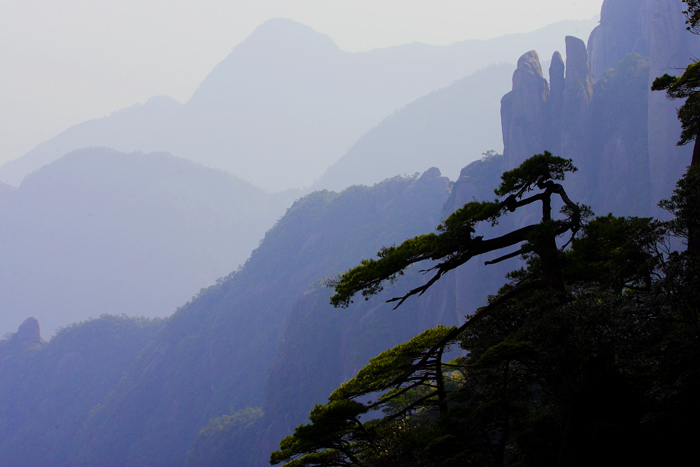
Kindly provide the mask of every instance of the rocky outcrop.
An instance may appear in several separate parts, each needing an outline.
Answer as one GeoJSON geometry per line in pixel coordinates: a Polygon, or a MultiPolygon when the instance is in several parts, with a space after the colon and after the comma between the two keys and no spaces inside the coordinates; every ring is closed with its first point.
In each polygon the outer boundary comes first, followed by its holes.
{"type": "Polygon", "coordinates": [[[566,67],[561,126],[561,144],[559,152],[554,148],[555,155],[572,159],[581,172],[569,178],[574,182],[576,188],[569,194],[580,200],[585,200],[588,190],[582,186],[590,186],[590,181],[595,180],[596,172],[595,163],[589,153],[588,123],[589,109],[593,96],[593,86],[586,47],[582,40],[568,35],[565,39],[566,49],[566,67]]]}
{"type": "MultiPolygon", "coordinates": [[[[653,79],[666,73],[677,74],[689,64],[691,60],[698,57],[700,51],[698,38],[685,30],[683,12],[684,6],[681,0],[606,0],[602,5],[600,25],[592,32],[588,42],[592,75],[595,81],[602,78],[607,70],[616,67],[618,62],[629,53],[636,53],[648,57],[650,61],[647,89],[651,87],[653,79]]],[[[659,200],[669,196],[675,183],[690,160],[691,148],[674,146],[680,135],[680,127],[675,114],[680,103],[667,100],[663,92],[648,92],[648,163],[651,211],[658,215],[664,214],[654,208],[659,200]]],[[[616,144],[610,142],[609,150],[616,144]]]]}
{"type": "Polygon", "coordinates": [[[519,60],[517,68],[513,75],[513,90],[504,96],[501,103],[501,112],[504,149],[504,169],[507,170],[517,166],[530,156],[548,150],[555,154],[573,158],[579,163],[585,159],[587,150],[583,143],[589,106],[593,95],[592,81],[585,44],[579,39],[567,35],[566,40],[567,61],[565,66],[561,56],[558,52],[554,54],[549,71],[551,88],[543,76],[538,56],[535,51],[526,52],[519,60]]]}
{"type": "Polygon", "coordinates": [[[517,166],[530,156],[548,150],[558,155],[562,155],[580,160],[586,152],[581,143],[581,135],[585,132],[587,115],[593,92],[592,81],[585,44],[579,39],[567,35],[566,41],[567,61],[566,67],[559,52],[554,54],[550,68],[551,89],[542,73],[539,59],[535,51],[528,52],[519,59],[518,66],[513,76],[513,90],[502,98],[501,116],[504,145],[504,169],[510,169],[517,166]]]}
{"type": "Polygon", "coordinates": [[[591,71],[594,80],[598,80],[606,70],[612,68],[626,55],[631,52],[646,56],[649,56],[649,37],[646,33],[646,26],[649,20],[648,13],[650,4],[654,3],[654,0],[618,0],[614,1],[605,1],[602,6],[600,24],[594,29],[589,37],[588,44],[591,71]]]}
{"type": "Polygon", "coordinates": [[[547,103],[549,95],[549,85],[543,76],[537,52],[531,51],[521,56],[513,76],[513,90],[504,96],[501,102],[501,117],[504,146],[504,164],[506,169],[516,167],[531,155],[541,151],[547,140],[547,103]]]}
{"type": "Polygon", "coordinates": [[[567,131],[575,132],[580,134],[585,128],[586,119],[588,108],[592,99],[593,92],[592,79],[588,62],[588,56],[585,44],[582,40],[568,35],[565,39],[566,47],[566,71],[563,95],[563,106],[565,110],[564,117],[567,131]]]}
{"type": "Polygon", "coordinates": [[[527,157],[546,149],[557,155],[572,159],[580,171],[569,179],[571,196],[601,212],[610,211],[620,215],[661,215],[656,203],[668,196],[690,160],[691,148],[675,146],[681,131],[675,112],[680,102],[669,101],[663,93],[649,91],[653,80],[664,73],[679,74],[692,58],[700,56],[700,39],[685,30],[682,0],[606,0],[603,5],[600,24],[591,34],[587,48],[582,40],[572,37],[566,37],[566,67],[557,53],[552,58],[548,98],[532,98],[540,95],[533,86],[525,87],[527,73],[536,74],[538,67],[531,64],[535,56],[532,51],[524,55],[513,79],[513,91],[502,99],[505,170],[514,167],[527,157]],[[528,88],[529,103],[514,98],[528,88]],[[548,119],[543,118],[542,107],[547,109],[548,119]]]}
{"type": "Polygon", "coordinates": [[[558,153],[561,146],[561,121],[563,109],[563,105],[565,84],[565,65],[561,55],[558,51],[553,54],[549,70],[550,86],[549,119],[548,127],[550,132],[550,137],[549,146],[550,150],[558,153]]]}
{"type": "Polygon", "coordinates": [[[43,342],[40,333],[40,328],[38,320],[33,317],[29,317],[20,325],[16,334],[17,342],[22,346],[31,346],[35,344],[39,344],[43,342]]]}

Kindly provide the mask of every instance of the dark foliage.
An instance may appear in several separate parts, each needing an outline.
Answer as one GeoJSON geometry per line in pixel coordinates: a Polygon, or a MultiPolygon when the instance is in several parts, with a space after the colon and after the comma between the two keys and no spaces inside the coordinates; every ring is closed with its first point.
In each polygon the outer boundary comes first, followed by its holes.
{"type": "MultiPolygon", "coordinates": [[[[693,451],[692,433],[700,408],[696,395],[700,382],[697,362],[700,357],[700,304],[697,298],[699,272],[697,258],[688,252],[668,254],[664,243],[665,225],[651,219],[607,216],[587,222],[568,250],[556,250],[563,286],[536,280],[545,275],[546,261],[555,261],[536,245],[555,233],[544,228],[536,238],[528,237],[527,267],[512,273],[508,284],[459,328],[436,328],[377,356],[356,377],[333,392],[327,405],[317,405],[309,425],[303,425],[282,442],[270,461],[291,466],[436,466],[641,464],[679,462],[693,451]],[[461,357],[443,363],[442,354],[457,343],[464,350],[461,357]],[[381,409],[383,414],[363,415],[381,409]]],[[[505,175],[501,192],[520,194],[558,176],[558,172],[538,168],[538,158],[505,175]],[[529,176],[534,173],[545,174],[543,179],[529,176]]],[[[468,208],[472,219],[493,220],[499,203],[481,203],[478,209],[468,208]]],[[[674,206],[686,201],[682,190],[676,191],[674,206]]],[[[461,234],[468,237],[474,231],[467,227],[461,234]]]]}

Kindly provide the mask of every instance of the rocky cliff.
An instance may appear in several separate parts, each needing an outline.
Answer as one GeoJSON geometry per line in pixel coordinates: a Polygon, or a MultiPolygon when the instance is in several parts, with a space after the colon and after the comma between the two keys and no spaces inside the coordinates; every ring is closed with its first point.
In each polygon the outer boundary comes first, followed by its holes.
{"type": "Polygon", "coordinates": [[[547,121],[549,90],[547,82],[543,76],[539,58],[536,51],[530,51],[521,56],[517,63],[517,67],[513,75],[513,84],[512,91],[506,94],[501,101],[501,118],[504,146],[504,166],[508,168],[516,167],[523,161],[547,144],[547,121]]]}
{"type": "Polygon", "coordinates": [[[513,168],[530,155],[548,150],[557,155],[572,159],[581,172],[571,179],[572,195],[600,212],[608,211],[629,215],[658,215],[657,202],[668,196],[690,159],[690,148],[675,146],[681,131],[675,115],[676,102],[667,101],[664,94],[649,91],[654,78],[684,68],[700,49],[700,39],[685,31],[681,0],[606,0],[602,8],[600,25],[591,33],[587,47],[581,39],[566,37],[566,66],[557,52],[552,58],[548,84],[542,75],[536,53],[532,51],[523,55],[513,76],[513,89],[502,101],[502,128],[504,140],[504,168],[513,168]]]}
{"type": "MultiPolygon", "coordinates": [[[[503,273],[518,266],[512,260],[486,267],[481,259],[452,271],[421,297],[406,302],[399,310],[393,311],[382,301],[403,289],[388,289],[373,299],[341,312],[329,308],[323,278],[339,274],[384,246],[433,229],[445,215],[473,199],[491,199],[502,169],[513,167],[529,156],[547,149],[569,158],[575,153],[575,164],[585,169],[570,184],[573,199],[591,204],[599,213],[646,214],[653,208],[651,183],[663,184],[658,172],[653,169],[651,114],[654,110],[648,84],[662,58],[650,52],[674,41],[661,39],[662,24],[681,2],[606,0],[600,33],[586,45],[579,38],[566,38],[566,58],[554,53],[546,80],[536,51],[523,54],[513,78],[513,91],[503,98],[502,118],[505,153],[468,165],[451,187],[435,168],[416,178],[395,178],[372,187],[354,187],[339,193],[320,191],[298,200],[268,234],[243,268],[207,289],[161,325],[150,323],[147,332],[132,330],[108,342],[106,337],[91,345],[66,345],[86,325],[61,332],[53,341],[34,350],[62,348],[47,360],[38,376],[28,377],[21,361],[3,360],[0,353],[0,450],[18,465],[96,465],[107,459],[119,465],[181,465],[200,428],[229,433],[226,423],[264,410],[235,446],[246,446],[257,461],[246,465],[266,466],[266,456],[295,425],[302,423],[313,404],[323,402],[331,389],[352,376],[372,356],[430,326],[459,323],[503,283],[503,273]],[[92,368],[93,376],[119,353],[94,360],[97,350],[122,349],[125,335],[134,335],[128,362],[112,366],[120,370],[103,374],[105,383],[85,397],[71,376],[92,368]],[[59,403],[74,404],[70,428],[57,436],[45,415],[59,403]],[[10,397],[33,385],[39,388],[23,407],[13,406],[10,397]],[[34,439],[62,449],[33,453],[25,448],[34,439]],[[640,33],[632,40],[617,34],[617,28],[640,33]],[[654,23],[659,30],[644,37],[644,31],[654,23]],[[48,390],[42,380],[56,383],[48,390]],[[64,398],[54,397],[59,388],[64,398]]],[[[225,459],[226,452],[215,452],[215,435],[201,441],[197,459],[225,459]]],[[[658,159],[676,168],[669,152],[678,136],[677,132],[653,143],[667,150],[658,159]]],[[[403,288],[425,279],[418,270],[410,270],[398,284],[403,288]]],[[[495,228],[507,230],[528,219],[507,218],[495,228]]],[[[31,322],[22,335],[37,337],[31,322]]],[[[0,352],[10,346],[0,340],[0,352]]]]}

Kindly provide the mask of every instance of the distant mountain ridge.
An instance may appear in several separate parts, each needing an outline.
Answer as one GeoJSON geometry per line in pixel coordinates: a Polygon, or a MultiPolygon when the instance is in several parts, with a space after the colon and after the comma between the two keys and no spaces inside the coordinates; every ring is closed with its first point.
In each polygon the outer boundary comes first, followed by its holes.
{"type": "Polygon", "coordinates": [[[0,295],[0,333],[11,331],[30,314],[39,319],[46,336],[50,337],[57,327],[106,313],[153,316],[167,316],[197,292],[244,263],[264,233],[284,211],[294,194],[271,195],[220,170],[211,169],[164,153],[124,153],[102,148],[89,148],[73,152],[29,175],[19,188],[0,189],[0,295]]]}
{"type": "MultiPolygon", "coordinates": [[[[391,113],[416,99],[493,63],[516,62],[521,47],[553,49],[563,35],[593,29],[594,21],[563,22],[526,34],[517,34],[484,41],[465,41],[446,46],[433,46],[416,43],[359,53],[343,52],[327,37],[291,20],[277,19],[265,22],[213,69],[187,103],[181,104],[167,98],[157,98],[101,119],[88,121],[70,128],[19,158],[0,166],[0,180],[17,186],[25,175],[72,150],[90,146],[103,146],[122,151],[164,151],[213,167],[221,168],[270,191],[309,186],[346,152],[356,140],[391,113]]],[[[485,148],[468,149],[475,159],[485,148]]],[[[406,173],[398,159],[396,173],[406,173]]]]}
{"type": "MultiPolygon", "coordinates": [[[[511,260],[487,266],[481,260],[468,263],[446,275],[422,297],[414,297],[394,312],[383,300],[406,289],[390,289],[366,302],[360,298],[350,310],[331,310],[323,281],[409,235],[429,232],[448,214],[468,201],[491,199],[501,173],[535,152],[554,148],[582,169],[564,184],[576,202],[581,194],[589,196],[599,213],[647,215],[653,206],[652,194],[643,192],[653,182],[670,191],[670,182],[650,165],[654,156],[674,172],[689,162],[689,148],[674,148],[677,137],[669,128],[666,136],[651,131],[650,122],[658,123],[647,82],[663,56],[626,55],[634,50],[615,51],[620,58],[595,81],[587,58],[618,46],[605,40],[592,47],[573,37],[566,40],[566,55],[552,58],[550,80],[544,78],[538,53],[521,49],[510,93],[502,101],[504,156],[493,155],[464,167],[458,180],[451,183],[434,167],[418,178],[394,178],[372,187],[355,186],[340,193],[318,191],[298,200],[267,234],[244,267],[203,291],[162,324],[151,323],[127,334],[135,341],[149,340],[122,375],[98,402],[73,397],[55,398],[55,394],[78,386],[52,384],[51,376],[80,370],[78,354],[92,348],[88,326],[120,328],[106,318],[64,330],[49,346],[11,354],[13,337],[0,343],[0,431],[0,447],[8,464],[96,465],[108,460],[118,465],[236,465],[240,467],[262,467],[268,464],[269,454],[295,426],[306,421],[309,409],[380,351],[427,327],[460,322],[504,282],[503,273],[518,266],[511,260]],[[56,400],[67,400],[77,421],[64,434],[46,421],[56,400]],[[224,424],[249,412],[260,415],[246,427],[224,424]],[[82,346],[63,347],[65,340],[82,334],[82,346]],[[15,404],[23,390],[31,395],[26,404],[15,404]],[[652,156],[650,142],[669,151],[652,156]],[[53,449],[31,450],[25,447],[40,443],[53,449]],[[588,171],[607,177],[593,180],[588,171]],[[198,458],[186,456],[196,446],[198,458]]],[[[631,31],[643,38],[651,25],[655,34],[666,33],[670,45],[683,31],[680,0],[646,0],[640,3],[657,23],[638,22],[635,15],[602,16],[601,27],[631,31]]],[[[524,221],[523,217],[509,216],[488,232],[507,231],[524,221]]],[[[413,280],[424,284],[425,276],[415,269],[402,278],[398,287],[411,287],[413,280]]],[[[629,4],[627,0],[605,0],[603,12],[611,6],[629,4]]],[[[93,389],[96,379],[88,372],[84,385],[93,389]]],[[[112,381],[112,370],[97,373],[112,381]]]]}
{"type": "Polygon", "coordinates": [[[414,101],[389,116],[359,139],[338,162],[329,167],[314,187],[341,190],[355,184],[371,185],[396,174],[397,170],[410,174],[423,171],[426,163],[439,167],[442,173],[456,181],[463,166],[489,150],[502,151],[502,134],[500,128],[500,101],[502,96],[511,86],[514,67],[509,63],[493,65],[453,82],[450,86],[435,91],[414,101]]]}

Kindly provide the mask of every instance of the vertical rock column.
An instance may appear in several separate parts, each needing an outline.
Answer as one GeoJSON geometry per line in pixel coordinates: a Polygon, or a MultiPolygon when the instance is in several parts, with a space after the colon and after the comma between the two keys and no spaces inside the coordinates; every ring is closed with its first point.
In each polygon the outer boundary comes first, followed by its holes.
{"type": "Polygon", "coordinates": [[[560,53],[557,50],[552,57],[551,64],[549,69],[550,85],[550,97],[548,105],[548,131],[549,135],[548,150],[557,156],[561,156],[561,142],[562,120],[563,106],[565,83],[565,65],[560,53]]]}
{"type": "Polygon", "coordinates": [[[501,99],[501,116],[504,146],[504,170],[509,170],[519,165],[528,158],[547,149],[547,125],[548,115],[547,104],[549,93],[549,88],[547,82],[543,76],[538,55],[535,51],[530,51],[521,56],[518,62],[517,68],[513,75],[513,89],[501,99]]]}
{"type": "Polygon", "coordinates": [[[561,157],[573,159],[574,165],[581,169],[578,173],[568,178],[576,187],[571,194],[576,200],[586,202],[593,186],[590,182],[594,179],[597,169],[589,153],[587,120],[589,107],[593,96],[592,78],[589,65],[586,47],[582,40],[568,35],[565,39],[566,49],[566,67],[565,86],[563,94],[563,101],[561,143],[561,157]]]}
{"type": "Polygon", "coordinates": [[[40,333],[40,326],[38,320],[33,317],[28,318],[20,325],[16,334],[18,342],[23,346],[29,346],[43,342],[40,333]]]}

